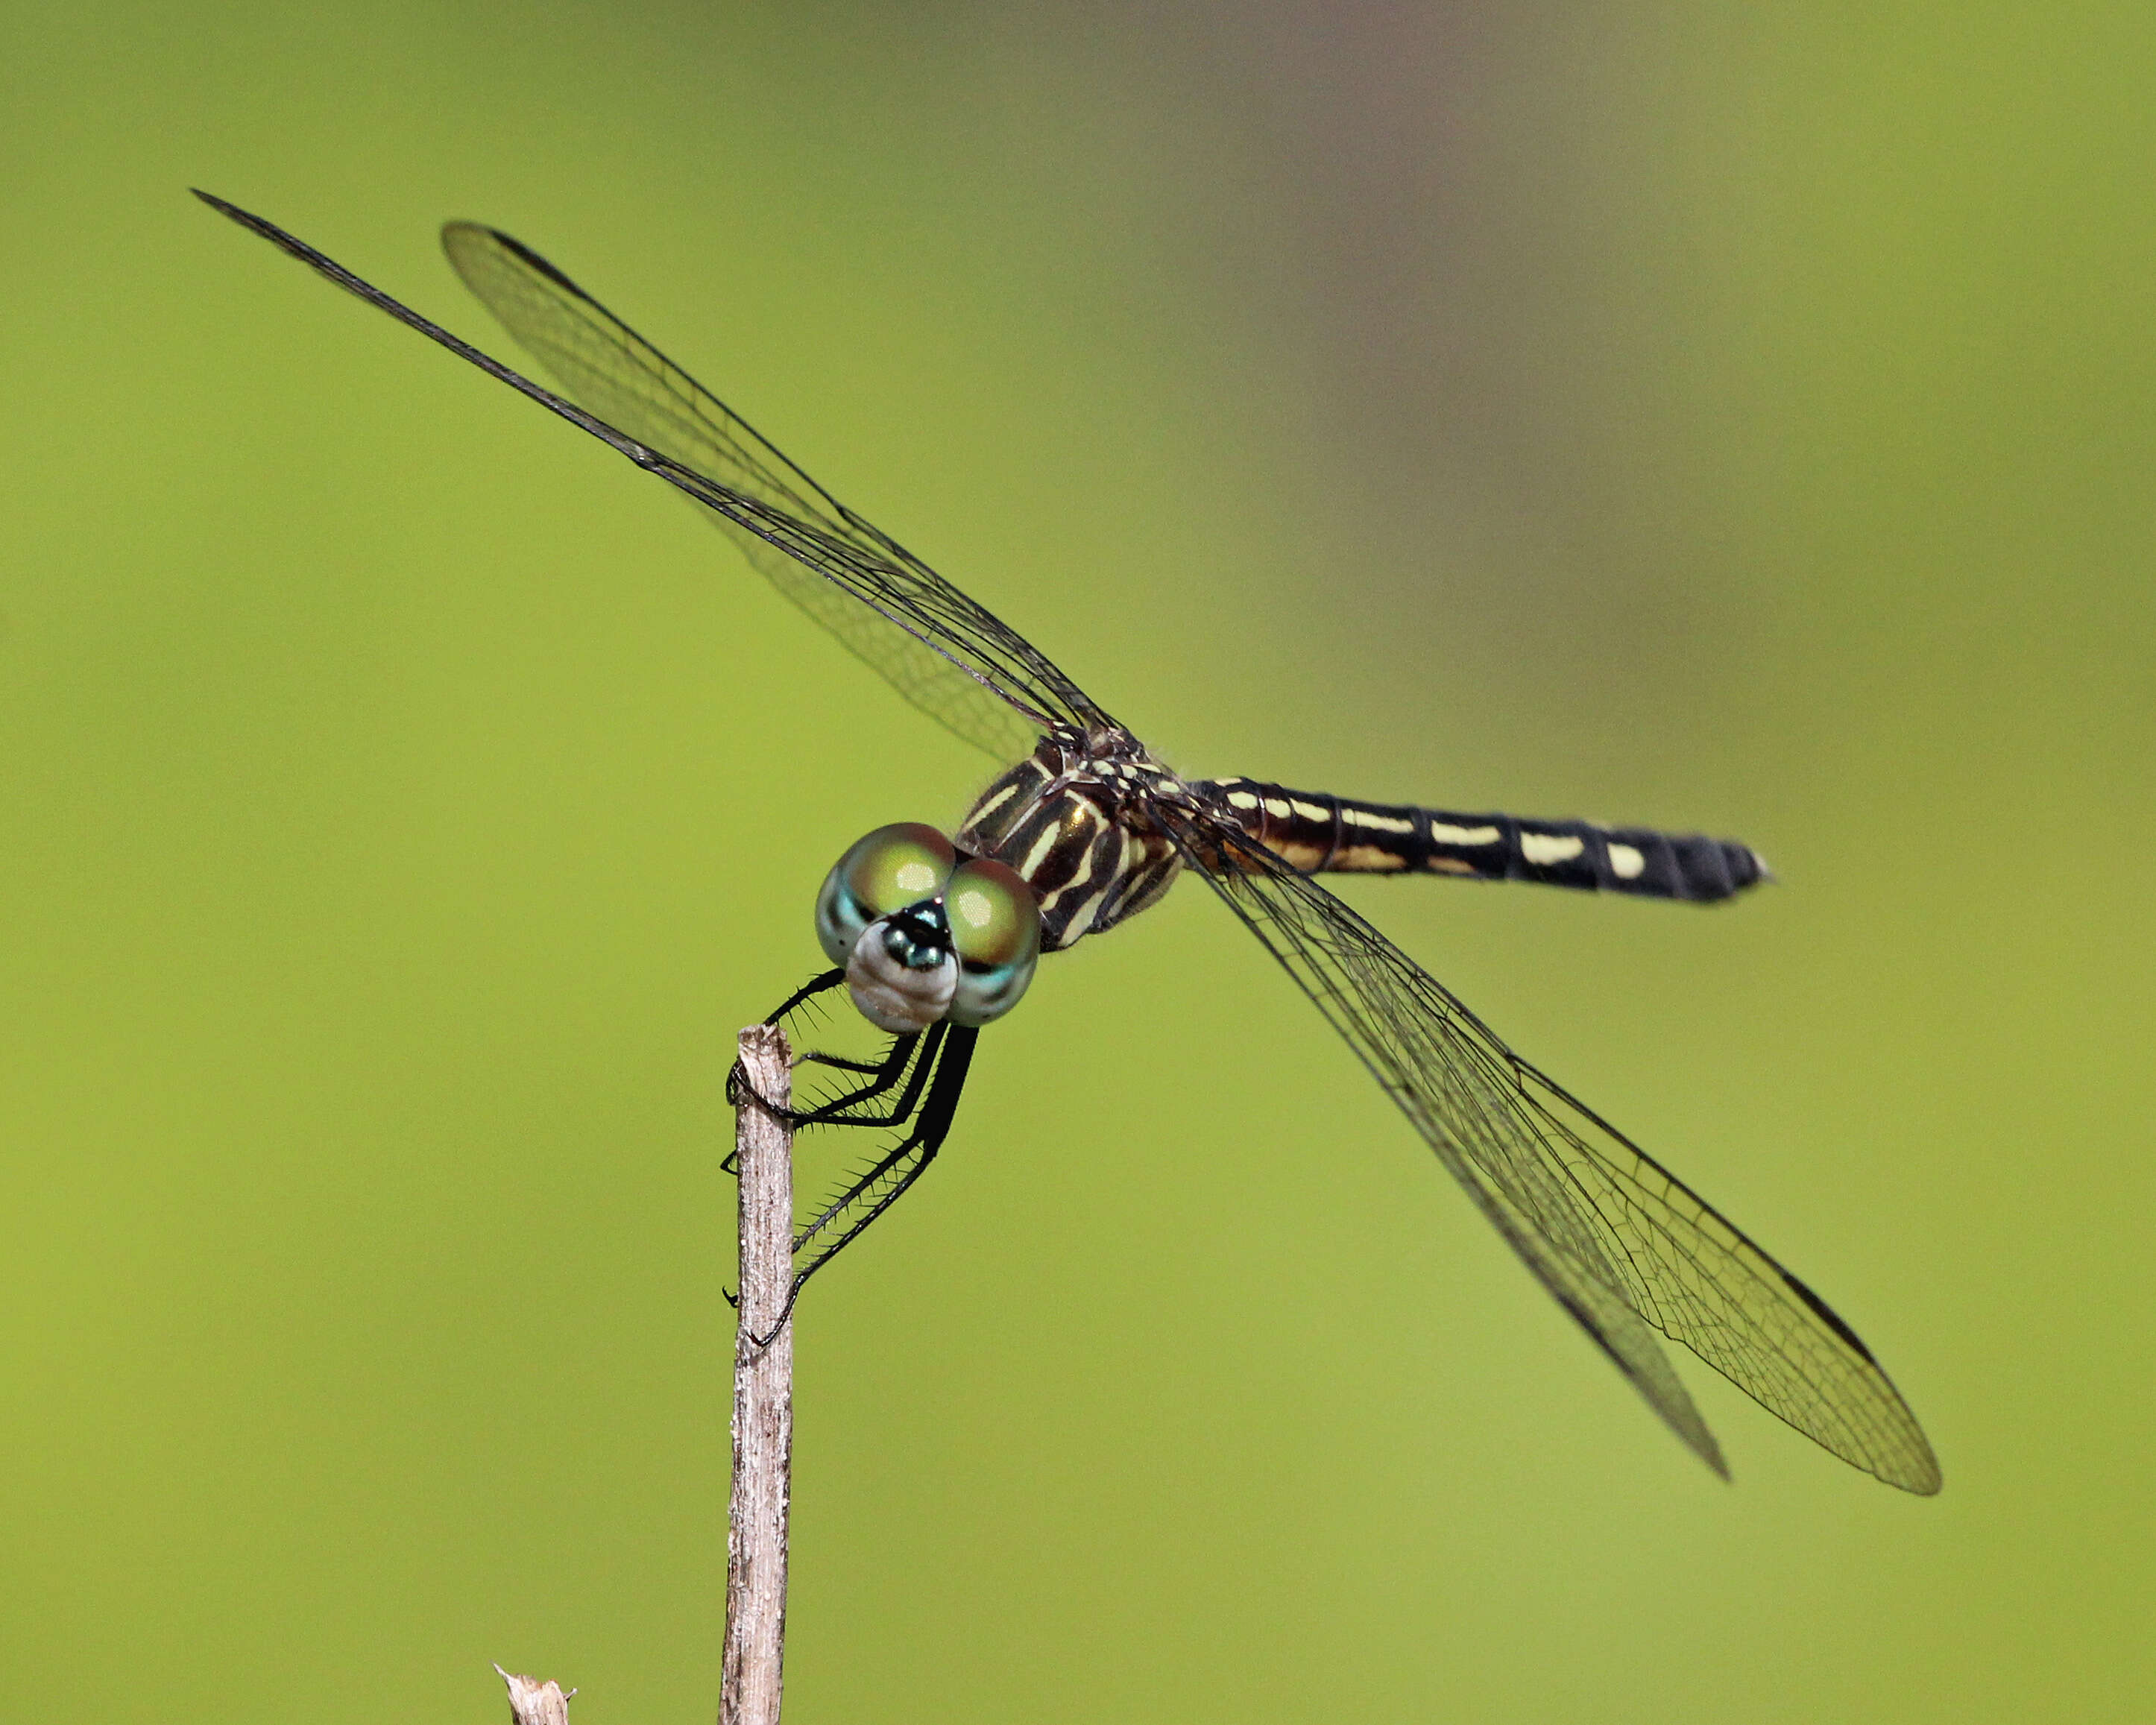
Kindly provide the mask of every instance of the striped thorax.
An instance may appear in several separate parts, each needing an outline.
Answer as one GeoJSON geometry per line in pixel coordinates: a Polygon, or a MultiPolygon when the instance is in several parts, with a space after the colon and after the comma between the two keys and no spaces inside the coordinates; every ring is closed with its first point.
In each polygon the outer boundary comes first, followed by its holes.
{"type": "Polygon", "coordinates": [[[1044,950],[1065,949],[1086,935],[1106,930],[1160,899],[1180,870],[1180,859],[1172,842],[1144,814],[1148,801],[1188,805],[1194,800],[1188,787],[1125,732],[1057,728],[1043,737],[1034,752],[993,780],[978,800],[955,835],[960,847],[1007,864],[1027,882],[1039,900],[1044,950]]]}

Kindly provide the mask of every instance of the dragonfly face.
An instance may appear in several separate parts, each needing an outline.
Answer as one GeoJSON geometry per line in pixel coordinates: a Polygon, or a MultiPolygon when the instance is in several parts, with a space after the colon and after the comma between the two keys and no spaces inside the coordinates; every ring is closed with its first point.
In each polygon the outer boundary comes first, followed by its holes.
{"type": "Polygon", "coordinates": [[[1525,1266],[1695,1454],[1726,1473],[1719,1449],[1657,1338],[1680,1342],[1779,1417],[1855,1466],[1913,1493],[1937,1491],[1940,1470],[1914,1414],[1861,1340],[1807,1286],[1653,1158],[1509,1048],[1480,1018],[1317,878],[1345,872],[1516,880],[1704,905],[1724,901],[1770,877],[1748,845],[1697,835],[1364,801],[1243,778],[1183,781],[1025,638],[836,499],[671,361],[530,249],[492,228],[452,223],[443,244],[463,280],[562,387],[557,394],[463,341],[270,223],[199,193],[234,222],[662,478],[708,512],[761,574],[921,711],[1005,765],[951,839],[928,826],[882,827],[847,851],[818,897],[817,937],[832,965],[771,1016],[840,985],[895,1040],[880,1061],[804,1055],[860,1081],[792,1118],[800,1124],[901,1129],[898,1141],[797,1230],[795,1290],[910,1188],[935,1158],[954,1119],[979,1028],[1010,1009],[1029,983],[1037,957],[1114,926],[1158,900],[1182,871],[1197,875],[1285,969],[1525,1266]]]}
{"type": "Polygon", "coordinates": [[[895,1034],[918,1033],[941,1021],[974,1029],[998,1019],[1017,1004],[1031,981],[1040,949],[1041,921],[1032,890],[1014,870],[994,859],[961,854],[943,834],[922,824],[901,823],[878,829],[852,845],[830,871],[818,897],[814,920],[819,944],[831,962],[843,969],[854,1005],[876,1027],[895,1034]]]}

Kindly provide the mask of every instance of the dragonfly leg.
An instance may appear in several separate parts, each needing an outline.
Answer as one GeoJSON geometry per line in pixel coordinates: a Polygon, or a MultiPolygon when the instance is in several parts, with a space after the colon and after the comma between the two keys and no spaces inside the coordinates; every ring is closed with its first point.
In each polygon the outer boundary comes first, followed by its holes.
{"type": "MultiPolygon", "coordinates": [[[[762,1020],[765,1024],[778,1024],[810,999],[844,984],[845,972],[841,968],[833,968],[812,978],[762,1020]]],[[[814,1053],[798,1057],[796,1063],[810,1062],[880,1075],[896,1052],[896,1049],[881,1061],[873,1063],[852,1061],[814,1053]]],[[[747,1096],[755,1094],[747,1084],[746,1075],[738,1058],[729,1070],[725,1092],[729,1104],[739,1108],[747,1096]]],[[[802,1116],[789,1109],[777,1108],[757,1094],[755,1100],[789,1124],[801,1124],[802,1116]]],[[[722,1166],[726,1172],[733,1173],[733,1157],[730,1154],[722,1166]]],[[[896,1080],[896,1074],[878,1088],[867,1091],[875,1095],[896,1080]]]]}
{"type": "Polygon", "coordinates": [[[954,1120],[978,1032],[974,1027],[952,1027],[937,1046],[925,1050],[921,1066],[934,1065],[934,1076],[906,1137],[854,1182],[798,1234],[793,1249],[798,1256],[814,1246],[808,1262],[795,1273],[784,1309],[768,1335],[752,1338],[757,1347],[767,1346],[788,1317],[807,1281],[852,1242],[909,1189],[935,1158],[954,1120]],[[865,1203],[867,1208],[828,1241],[819,1244],[819,1236],[834,1228],[850,1210],[865,1203]]]}
{"type": "MultiPolygon", "coordinates": [[[[884,1127],[899,1125],[913,1113],[920,1087],[933,1060],[933,1048],[922,1048],[923,1032],[897,1035],[880,1060],[862,1060],[812,1050],[796,1056],[795,1065],[814,1065],[866,1076],[868,1081],[808,1109],[778,1108],[759,1096],[756,1100],[790,1126],[831,1125],[884,1127]],[[907,1086],[890,1113],[863,1116],[854,1111],[899,1085],[903,1078],[907,1086]],[[917,1049],[924,1058],[907,1073],[917,1049]]],[[[812,979],[764,1020],[767,1024],[778,1023],[806,1001],[840,984],[845,973],[834,968],[812,979]]],[[[728,1101],[738,1107],[745,1098],[745,1076],[737,1060],[728,1076],[728,1101]]],[[[940,1027],[925,1034],[932,1039],[940,1034],[940,1027]]],[[[725,1168],[732,1173],[731,1155],[725,1168]]]]}
{"type": "Polygon", "coordinates": [[[888,1059],[863,1060],[827,1054],[819,1050],[812,1050],[796,1056],[796,1065],[816,1065],[836,1070],[863,1074],[876,1074],[882,1070],[888,1059]]]}
{"type": "Polygon", "coordinates": [[[835,968],[817,975],[798,989],[762,1021],[768,1025],[779,1024],[808,1000],[842,985],[846,974],[843,968],[835,968]]]}
{"type": "Polygon", "coordinates": [[[921,1088],[937,1060],[937,1047],[947,1027],[937,1024],[926,1032],[897,1035],[882,1062],[861,1068],[875,1075],[852,1090],[791,1116],[791,1123],[798,1126],[891,1127],[901,1125],[915,1113],[921,1088]],[[857,1111],[904,1080],[898,1096],[884,1112],[871,1114],[857,1111]]]}
{"type": "MultiPolygon", "coordinates": [[[[921,1087],[934,1062],[934,1046],[944,1027],[937,1026],[927,1032],[896,1036],[883,1060],[877,1062],[845,1062],[843,1069],[873,1074],[868,1082],[805,1109],[777,1106],[758,1095],[755,1100],[768,1111],[791,1127],[832,1126],[884,1127],[902,1124],[915,1111],[921,1087]],[[856,1111],[904,1080],[904,1089],[887,1112],[866,1114],[856,1111]]],[[[728,1101],[738,1108],[746,1098],[746,1079],[739,1076],[738,1065],[728,1084],[728,1101]]],[[[798,1064],[840,1065],[809,1054],[800,1057],[798,1064]]],[[[733,1172],[732,1155],[722,1166],[725,1172],[733,1172]]]]}

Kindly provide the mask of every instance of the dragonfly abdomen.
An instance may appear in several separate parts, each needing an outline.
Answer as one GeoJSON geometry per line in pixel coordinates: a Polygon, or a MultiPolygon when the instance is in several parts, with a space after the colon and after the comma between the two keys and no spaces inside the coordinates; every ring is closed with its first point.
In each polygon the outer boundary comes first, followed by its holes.
{"type": "Polygon", "coordinates": [[[1303,872],[1436,873],[1489,880],[1507,880],[1702,902],[1725,899],[1770,876],[1763,860],[1749,847],[1734,841],[1569,820],[1546,821],[1495,814],[1471,814],[1372,803],[1233,778],[1194,783],[1191,788],[1230,817],[1243,830],[1303,872]]]}

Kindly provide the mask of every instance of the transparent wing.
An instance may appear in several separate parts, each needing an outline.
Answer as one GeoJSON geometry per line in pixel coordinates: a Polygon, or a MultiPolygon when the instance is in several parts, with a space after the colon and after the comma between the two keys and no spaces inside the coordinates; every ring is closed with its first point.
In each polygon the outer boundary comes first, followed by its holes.
{"type": "Polygon", "coordinates": [[[1604,1350],[1677,1435],[1718,1471],[1727,1472],[1717,1446],[1651,1331],[1681,1343],[1774,1413],[1847,1461],[1903,1490],[1929,1495],[1942,1483],[1937,1461],[1912,1411],[1861,1340],[1817,1296],[1672,1174],[1506,1046],[1451,994],[1339,900],[1221,820],[1160,810],[1192,864],[1297,981],[1537,1277],[1604,1350]]]}
{"type": "Polygon", "coordinates": [[[1114,722],[1022,637],[835,501],[679,369],[533,253],[493,231],[456,223],[444,236],[458,269],[515,334],[543,359],[586,405],[546,388],[458,337],[273,223],[200,190],[201,200],[341,286],[587,432],[709,509],[773,583],[924,711],[1003,761],[1023,756],[1050,725],[1111,726],[1114,722]]]}
{"type": "Polygon", "coordinates": [[[1087,725],[1111,721],[1023,638],[827,492],[691,377],[536,254],[498,230],[459,222],[444,228],[442,244],[463,280],[573,400],[660,454],[716,482],[735,508],[701,498],[759,572],[924,711],[1004,761],[1025,755],[1048,720],[1087,725]]]}

